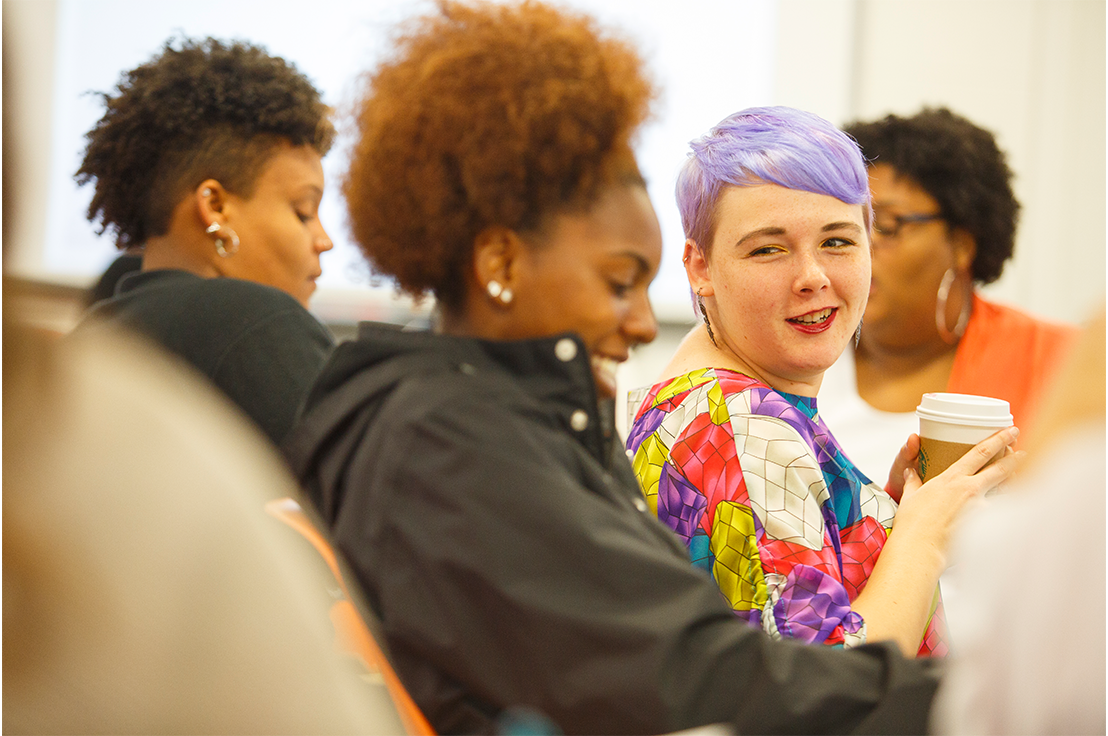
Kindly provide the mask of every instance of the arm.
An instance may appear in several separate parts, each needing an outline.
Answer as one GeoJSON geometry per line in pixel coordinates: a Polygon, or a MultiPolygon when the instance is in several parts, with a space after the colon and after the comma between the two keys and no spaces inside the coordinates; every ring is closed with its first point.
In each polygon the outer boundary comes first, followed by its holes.
{"type": "Polygon", "coordinates": [[[1023,453],[1009,453],[988,467],[983,467],[993,457],[1004,452],[1019,434],[1014,428],[996,433],[981,443],[937,477],[922,485],[916,472],[909,468],[905,471],[904,493],[891,533],[863,591],[854,602],[854,610],[862,615],[867,623],[867,637],[870,641],[889,640],[896,642],[906,656],[913,656],[919,647],[938,580],[946,565],[946,553],[950,534],[965,505],[1006,479],[1014,469],[1023,453]]]}

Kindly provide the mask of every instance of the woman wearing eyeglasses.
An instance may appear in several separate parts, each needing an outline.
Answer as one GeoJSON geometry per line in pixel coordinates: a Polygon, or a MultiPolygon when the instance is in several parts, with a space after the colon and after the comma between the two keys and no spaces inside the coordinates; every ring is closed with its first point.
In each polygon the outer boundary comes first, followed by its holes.
{"type": "Polygon", "coordinates": [[[875,217],[871,289],[859,342],[827,374],[821,395],[821,413],[846,451],[865,472],[878,473],[889,467],[908,434],[919,430],[914,411],[924,393],[945,391],[993,396],[1009,402],[1016,426],[1031,427],[1041,394],[1077,332],[1074,328],[1044,322],[1017,310],[985,300],[974,289],[997,280],[1013,251],[1019,208],[1010,183],[1012,174],[991,133],[946,109],[925,109],[909,118],[890,115],[878,121],[853,123],[844,129],[858,141],[868,162],[875,217]]]}

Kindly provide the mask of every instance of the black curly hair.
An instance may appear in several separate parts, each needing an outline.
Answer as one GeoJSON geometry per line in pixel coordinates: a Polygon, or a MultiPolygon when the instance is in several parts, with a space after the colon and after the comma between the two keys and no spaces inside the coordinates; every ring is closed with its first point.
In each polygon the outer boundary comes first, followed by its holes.
{"type": "Polygon", "coordinates": [[[992,133],[945,108],[925,108],[910,117],[891,115],[876,121],[850,123],[843,129],[857,140],[870,165],[885,163],[915,183],[936,200],[949,227],[964,229],[976,239],[976,255],[972,266],[974,280],[989,284],[1001,276],[1005,262],[1012,256],[1020,206],[1011,187],[1012,172],[992,133]]]}
{"type": "Polygon", "coordinates": [[[107,110],[88,134],[85,156],[74,178],[81,186],[95,179],[95,191],[86,218],[100,222],[99,234],[111,229],[119,249],[143,244],[147,238],[166,234],[174,208],[189,191],[208,178],[216,179],[231,192],[249,198],[258,175],[276,147],[285,142],[295,146],[311,145],[322,156],[329,150],[335,135],[329,109],[312,83],[289,62],[268,54],[264,48],[240,41],[225,42],[210,38],[199,40],[170,38],[155,58],[123,74],[114,94],[99,93],[107,110]]]}

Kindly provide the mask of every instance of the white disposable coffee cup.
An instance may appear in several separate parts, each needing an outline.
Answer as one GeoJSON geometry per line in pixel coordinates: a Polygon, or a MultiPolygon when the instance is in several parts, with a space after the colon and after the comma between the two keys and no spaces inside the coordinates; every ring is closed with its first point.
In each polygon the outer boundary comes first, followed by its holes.
{"type": "Polygon", "coordinates": [[[967,452],[975,445],[1001,429],[1012,426],[1013,420],[1008,402],[1000,399],[975,395],[947,393],[925,393],[915,413],[919,419],[921,444],[919,463],[919,474],[924,481],[943,471],[967,452]]]}

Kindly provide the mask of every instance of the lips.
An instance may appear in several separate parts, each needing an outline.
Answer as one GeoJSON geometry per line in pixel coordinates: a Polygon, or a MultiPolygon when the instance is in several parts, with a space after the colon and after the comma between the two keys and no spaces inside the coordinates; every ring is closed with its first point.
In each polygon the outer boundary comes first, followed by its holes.
{"type": "Polygon", "coordinates": [[[805,314],[785,320],[797,330],[809,334],[816,334],[829,329],[833,322],[838,310],[835,308],[827,308],[819,310],[814,310],[805,314]]]}

